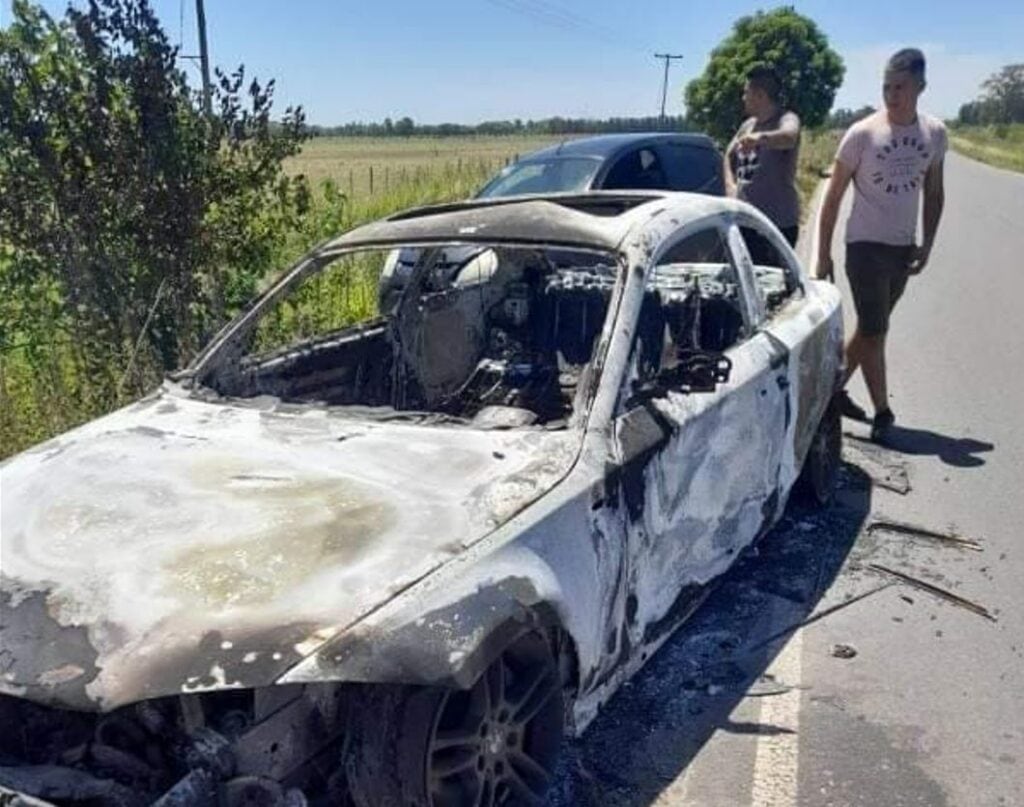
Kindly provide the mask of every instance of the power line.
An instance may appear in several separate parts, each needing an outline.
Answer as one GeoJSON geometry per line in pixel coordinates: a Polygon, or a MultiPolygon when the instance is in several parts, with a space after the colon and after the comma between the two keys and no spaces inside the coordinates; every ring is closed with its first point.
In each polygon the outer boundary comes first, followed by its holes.
{"type": "Polygon", "coordinates": [[[668,54],[654,53],[655,58],[664,59],[664,73],[660,117],[660,122],[664,124],[669,67],[671,60],[680,60],[684,57],[679,54],[668,54]]]}
{"type": "Polygon", "coordinates": [[[492,4],[560,29],[600,39],[610,44],[646,52],[648,48],[618,31],[544,0],[487,0],[492,4]]]}

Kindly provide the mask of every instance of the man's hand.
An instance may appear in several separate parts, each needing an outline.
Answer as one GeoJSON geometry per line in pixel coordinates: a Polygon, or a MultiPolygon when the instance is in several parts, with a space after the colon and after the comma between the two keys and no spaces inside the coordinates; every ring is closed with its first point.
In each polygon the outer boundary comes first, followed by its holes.
{"type": "Polygon", "coordinates": [[[824,279],[834,283],[834,264],[831,254],[823,254],[819,256],[817,266],[813,276],[816,279],[824,279]]]}
{"type": "Polygon", "coordinates": [[[748,133],[740,138],[737,142],[742,151],[753,151],[758,147],[763,137],[763,133],[748,133]]]}
{"type": "Polygon", "coordinates": [[[910,275],[917,275],[924,269],[929,259],[931,247],[927,245],[918,246],[914,245],[907,267],[910,275]]]}

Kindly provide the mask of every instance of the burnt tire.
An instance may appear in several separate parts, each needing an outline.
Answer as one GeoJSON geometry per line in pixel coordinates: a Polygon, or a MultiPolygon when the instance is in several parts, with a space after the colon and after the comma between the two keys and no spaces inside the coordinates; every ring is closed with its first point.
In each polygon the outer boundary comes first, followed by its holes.
{"type": "Polygon", "coordinates": [[[838,482],[842,448],[842,437],[841,416],[838,404],[833,397],[822,417],[811,443],[803,467],[796,483],[796,490],[799,500],[806,505],[817,508],[826,508],[833,502],[838,482]]]}
{"type": "Polygon", "coordinates": [[[532,630],[519,637],[494,659],[469,690],[381,685],[367,686],[352,710],[344,763],[351,797],[358,807],[454,807],[543,805],[553,777],[564,731],[564,691],[557,661],[547,636],[532,630]]]}

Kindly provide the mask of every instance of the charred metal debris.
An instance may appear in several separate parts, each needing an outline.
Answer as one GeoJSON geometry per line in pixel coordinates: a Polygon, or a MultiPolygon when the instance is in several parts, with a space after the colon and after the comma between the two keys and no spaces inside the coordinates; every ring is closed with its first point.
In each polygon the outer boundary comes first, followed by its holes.
{"type": "Polygon", "coordinates": [[[104,714],[55,709],[0,694],[0,803],[6,789],[58,804],[115,805],[119,807],[154,804],[166,807],[181,805],[301,805],[318,797],[336,804],[344,794],[340,770],[346,697],[357,687],[341,685],[294,685],[202,695],[187,695],[145,701],[104,714]]]}

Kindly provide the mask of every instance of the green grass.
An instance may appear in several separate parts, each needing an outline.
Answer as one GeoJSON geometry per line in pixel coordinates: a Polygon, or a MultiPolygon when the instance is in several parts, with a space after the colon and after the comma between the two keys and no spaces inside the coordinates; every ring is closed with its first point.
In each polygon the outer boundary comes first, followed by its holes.
{"type": "Polygon", "coordinates": [[[810,213],[810,204],[815,189],[820,181],[827,177],[833,163],[842,132],[833,130],[805,131],[802,141],[798,167],[797,184],[801,200],[802,219],[806,220],[810,213]]]}
{"type": "Polygon", "coordinates": [[[1024,173],[1024,123],[986,126],[952,126],[949,131],[951,146],[957,151],[969,157],[994,166],[1024,173]]]}
{"type": "Polygon", "coordinates": [[[315,188],[328,179],[353,200],[371,195],[370,183],[372,174],[373,186],[372,195],[385,195],[398,188],[439,175],[455,176],[467,173],[480,177],[481,184],[503,166],[523,154],[563,140],[571,136],[494,136],[378,138],[322,137],[308,141],[299,155],[287,161],[285,167],[288,174],[304,174],[315,188]]]}

